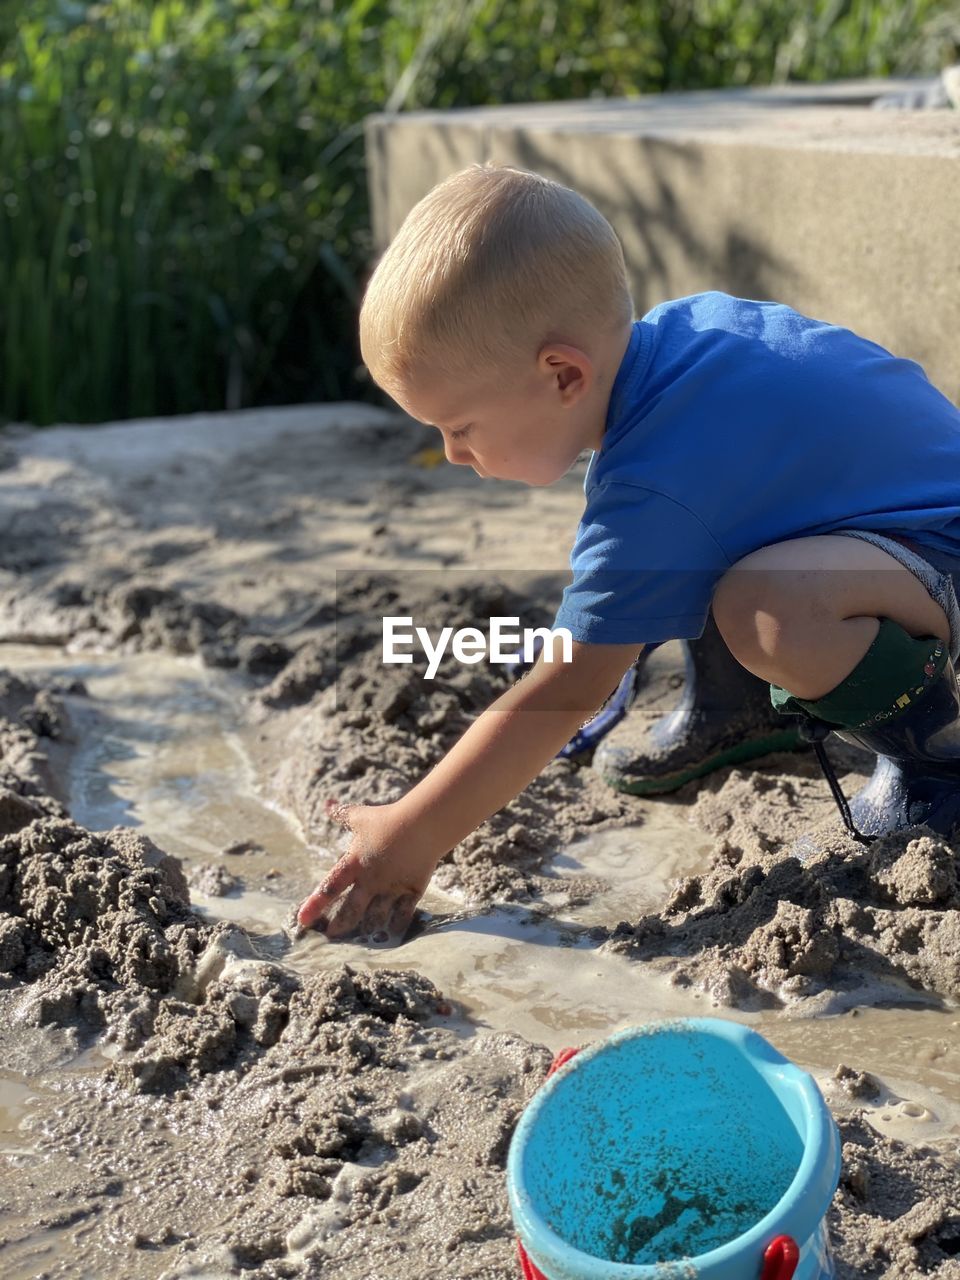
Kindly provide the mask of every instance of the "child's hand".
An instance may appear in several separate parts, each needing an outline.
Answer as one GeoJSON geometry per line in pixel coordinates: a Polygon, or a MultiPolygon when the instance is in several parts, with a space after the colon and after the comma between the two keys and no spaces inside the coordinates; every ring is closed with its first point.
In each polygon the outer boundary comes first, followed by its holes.
{"type": "Polygon", "coordinates": [[[329,937],[340,937],[360,925],[367,933],[404,933],[441,857],[488,817],[508,804],[543,768],[617,685],[637,653],[638,644],[597,645],[574,642],[571,663],[545,663],[542,656],[530,674],[503,694],[473,722],[454,746],[408,794],[389,806],[344,806],[331,815],[354,833],[350,848],[298,910],[298,921],[304,928],[318,922],[329,937]]]}
{"type": "Polygon", "coordinates": [[[351,830],[353,837],[350,847],[320,884],[300,905],[297,915],[299,923],[306,928],[318,923],[328,937],[335,938],[349,933],[359,925],[364,933],[373,934],[382,931],[402,937],[411,922],[417,903],[424,893],[438,860],[418,845],[416,836],[408,830],[398,829],[394,805],[371,806],[353,805],[336,808],[329,816],[351,830]]]}

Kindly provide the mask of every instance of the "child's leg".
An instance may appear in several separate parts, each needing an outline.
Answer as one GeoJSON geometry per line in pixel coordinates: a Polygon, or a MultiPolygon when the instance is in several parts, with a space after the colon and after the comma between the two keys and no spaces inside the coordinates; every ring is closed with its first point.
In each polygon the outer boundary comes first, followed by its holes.
{"type": "Polygon", "coordinates": [[[732,652],[749,669],[771,682],[773,701],[781,711],[796,712],[818,725],[818,736],[833,729],[879,756],[873,778],[849,806],[861,832],[876,835],[923,822],[946,835],[960,831],[960,692],[950,656],[951,624],[944,607],[930,593],[936,591],[957,623],[954,588],[942,589],[948,580],[920,559],[913,573],[885,550],[856,538],[836,535],[801,539],[765,548],[740,561],[721,581],[714,599],[714,614],[732,652]]]}
{"type": "Polygon", "coordinates": [[[803,699],[814,700],[831,691],[853,671],[877,637],[881,618],[889,618],[914,637],[935,636],[949,645],[950,631],[946,615],[918,579],[894,558],[872,544],[846,536],[826,535],[793,540],[763,548],[739,561],[721,580],[713,598],[713,616],[732,653],[749,671],[803,699]]]}

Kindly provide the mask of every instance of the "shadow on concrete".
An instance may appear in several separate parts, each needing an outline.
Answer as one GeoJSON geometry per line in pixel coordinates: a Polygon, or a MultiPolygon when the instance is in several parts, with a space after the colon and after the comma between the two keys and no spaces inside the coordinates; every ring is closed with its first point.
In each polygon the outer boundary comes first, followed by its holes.
{"type": "Polygon", "coordinates": [[[737,225],[726,225],[720,248],[705,242],[696,229],[687,204],[677,195],[671,173],[683,172],[686,179],[695,181],[704,164],[698,148],[664,138],[629,137],[630,148],[611,149],[605,154],[603,174],[594,178],[578,164],[559,161],[554,136],[548,136],[544,147],[541,135],[516,133],[514,143],[518,164],[549,177],[580,192],[603,213],[623,241],[638,316],[675,295],[669,291],[670,261],[679,250],[701,281],[694,291],[718,289],[736,296],[773,300],[785,277],[797,276],[790,263],[749,239],[737,225]],[[636,190],[635,169],[638,164],[646,170],[654,195],[645,201],[636,190]]]}

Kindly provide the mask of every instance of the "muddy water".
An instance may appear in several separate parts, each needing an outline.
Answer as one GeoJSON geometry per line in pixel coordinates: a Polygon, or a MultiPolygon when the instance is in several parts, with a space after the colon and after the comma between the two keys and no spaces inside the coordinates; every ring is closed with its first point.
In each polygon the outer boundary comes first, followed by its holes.
{"type": "MultiPolygon", "coordinates": [[[[348,962],[369,969],[384,964],[423,971],[447,994],[454,1008],[448,1023],[466,1037],[477,1027],[511,1031],[553,1048],[594,1039],[653,1017],[716,1013],[708,997],[675,988],[669,981],[617,955],[598,950],[589,926],[634,918],[662,901],[673,878],[704,869],[711,841],[689,822],[687,806],[675,801],[637,802],[638,825],[592,837],[557,851],[549,872],[558,880],[595,878],[609,886],[577,907],[558,907],[556,916],[515,906],[475,911],[445,893],[430,891],[420,932],[398,949],[328,941],[314,934],[293,943],[283,931],[304,891],[336,857],[337,849],[309,845],[292,819],[263,799],[252,763],[258,731],[243,722],[244,691],[230,677],[204,670],[196,660],[153,654],[124,657],[82,657],[26,647],[0,646],[0,666],[31,674],[71,675],[84,679],[91,697],[70,699],[79,738],[68,786],[71,813],[80,824],[97,831],[121,824],[140,828],[191,871],[221,865],[239,883],[225,895],[191,889],[194,905],[206,918],[235,920],[250,931],[259,950],[306,974],[348,962]],[[222,852],[242,841],[241,852],[222,852]]],[[[938,1142],[960,1133],[960,1012],[930,1003],[910,1008],[865,1007],[813,1018],[784,1012],[751,1014],[723,1009],[721,1014],[755,1026],[784,1053],[813,1071],[836,1106],[845,1100],[831,1077],[839,1062],[881,1078],[883,1089],[869,1110],[875,1127],[889,1136],[938,1142]]],[[[29,1160],[29,1128],[56,1099],[9,1071],[0,1076],[0,1151],[16,1163],[29,1160]]]]}

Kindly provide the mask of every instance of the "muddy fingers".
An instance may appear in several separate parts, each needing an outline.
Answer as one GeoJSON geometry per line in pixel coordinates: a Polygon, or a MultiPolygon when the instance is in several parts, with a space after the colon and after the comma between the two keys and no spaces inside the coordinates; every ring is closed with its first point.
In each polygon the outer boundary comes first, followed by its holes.
{"type": "Polygon", "coordinates": [[[353,932],[363,917],[370,899],[369,892],[355,884],[347,893],[328,916],[325,932],[329,938],[338,938],[353,932]]]}
{"type": "MultiPolygon", "coordinates": [[[[365,935],[405,932],[440,856],[397,819],[395,805],[342,805],[332,798],[326,805],[327,816],[351,832],[350,848],[298,909],[298,921],[304,929],[316,924],[331,938],[342,938],[360,927],[365,935]]],[[[388,940],[379,936],[374,941],[388,940]]]]}
{"type": "Polygon", "coordinates": [[[298,909],[297,918],[301,926],[308,928],[315,924],[326,930],[328,921],[328,910],[345,890],[354,884],[359,874],[359,868],[355,858],[348,855],[337,863],[325,879],[303,902],[298,909]]]}
{"type": "Polygon", "coordinates": [[[324,813],[327,818],[345,828],[351,829],[350,816],[351,810],[357,806],[341,802],[333,798],[328,798],[324,804],[324,813]]]}
{"type": "Polygon", "coordinates": [[[386,894],[376,894],[371,900],[367,907],[362,923],[362,931],[367,934],[372,935],[386,930],[388,922],[394,902],[393,898],[386,894]]]}
{"type": "Polygon", "coordinates": [[[411,923],[420,897],[412,893],[408,893],[401,896],[395,903],[390,919],[390,932],[395,935],[401,940],[405,935],[411,923]]]}

